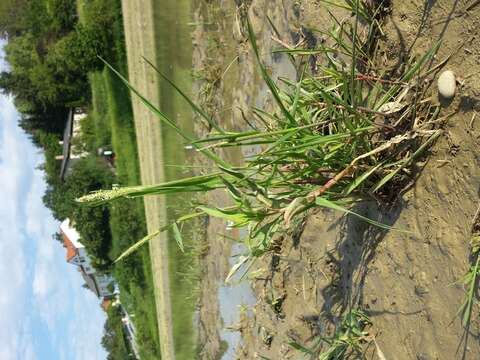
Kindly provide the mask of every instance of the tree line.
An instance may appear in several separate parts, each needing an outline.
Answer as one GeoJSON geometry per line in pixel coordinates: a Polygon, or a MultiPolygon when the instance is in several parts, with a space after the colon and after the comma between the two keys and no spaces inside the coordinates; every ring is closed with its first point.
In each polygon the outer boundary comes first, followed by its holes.
{"type": "Polygon", "coordinates": [[[59,142],[62,138],[69,108],[76,106],[85,106],[90,100],[90,90],[87,73],[103,68],[103,64],[99,57],[110,58],[113,52],[112,45],[111,23],[115,15],[109,10],[107,1],[89,1],[89,11],[93,12],[95,21],[81,23],[78,18],[76,0],[0,0],[0,37],[7,41],[4,49],[9,68],[0,73],[0,88],[3,93],[13,96],[15,105],[21,115],[20,125],[30,137],[35,145],[44,150],[46,160],[43,166],[48,187],[44,199],[45,205],[52,210],[54,217],[60,221],[68,217],[74,221],[84,244],[94,261],[94,265],[100,270],[107,271],[112,263],[108,255],[111,245],[111,236],[109,226],[109,211],[107,207],[91,208],[79,207],[74,199],[90,191],[111,186],[115,177],[107,166],[92,155],[76,163],[70,176],[64,181],[59,178],[60,162],[54,158],[63,152],[59,142]]]}
{"type": "MultiPolygon", "coordinates": [[[[88,73],[103,69],[103,64],[99,56],[114,64],[120,57],[125,57],[124,49],[118,49],[118,31],[114,34],[113,22],[121,21],[120,0],[79,0],[88,12],[80,22],[76,0],[0,0],[0,38],[7,41],[4,49],[9,68],[0,73],[0,91],[13,97],[17,109],[21,115],[20,125],[29,136],[35,145],[43,150],[45,157],[43,166],[47,187],[43,201],[58,221],[69,218],[73,221],[90,256],[94,267],[101,271],[112,271],[112,261],[110,255],[112,246],[111,221],[115,222],[124,242],[133,232],[135,239],[143,230],[144,224],[134,216],[133,203],[119,202],[110,207],[106,206],[91,208],[77,205],[75,198],[100,188],[108,188],[118,180],[106,164],[95,156],[95,146],[100,135],[95,132],[95,125],[89,115],[82,123],[82,148],[92,154],[75,162],[71,173],[63,180],[59,177],[61,161],[56,160],[56,156],[62,154],[62,147],[59,142],[62,138],[70,107],[89,107],[91,97],[88,73]]],[[[109,352],[108,359],[133,359],[122,331],[121,314],[115,309],[109,309],[102,345],[109,352]]],[[[130,285],[144,289],[146,281],[140,256],[136,255],[115,268],[115,275],[123,288],[128,290],[130,285]]],[[[60,234],[56,234],[57,240],[62,241],[60,234]]]]}

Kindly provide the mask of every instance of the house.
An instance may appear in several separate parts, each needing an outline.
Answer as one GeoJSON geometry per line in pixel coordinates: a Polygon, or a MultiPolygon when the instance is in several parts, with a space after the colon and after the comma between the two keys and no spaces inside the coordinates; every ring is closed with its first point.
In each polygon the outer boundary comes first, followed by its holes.
{"type": "Polygon", "coordinates": [[[103,275],[87,273],[83,267],[84,266],[79,266],[78,270],[83,278],[85,282],[85,286],[95,294],[96,296],[104,301],[112,296],[113,296],[113,292],[110,286],[114,280],[108,275],[103,275]]]}
{"type": "Polygon", "coordinates": [[[62,155],[57,156],[56,159],[62,161],[60,172],[60,177],[63,181],[68,175],[72,169],[73,164],[78,160],[88,155],[88,153],[83,151],[79,146],[79,136],[81,132],[81,120],[88,115],[80,108],[72,108],[69,112],[64,132],[63,140],[59,142],[63,147],[62,155]]]}
{"type": "Polygon", "coordinates": [[[111,307],[113,303],[112,298],[106,297],[105,297],[102,302],[101,306],[104,311],[107,312],[108,312],[109,308],[111,307]]]}
{"type": "Polygon", "coordinates": [[[96,271],[91,264],[91,260],[84,246],[80,241],[80,236],[71,223],[69,219],[65,219],[60,226],[60,230],[62,235],[64,246],[66,250],[66,261],[71,264],[77,266],[79,271],[85,282],[85,287],[92,291],[97,297],[103,299],[112,297],[114,294],[114,278],[108,274],[102,274],[96,271]]]}
{"type": "MultiPolygon", "coordinates": [[[[81,108],[71,108],[68,114],[67,120],[64,131],[63,140],[59,142],[63,149],[62,154],[55,157],[56,159],[62,162],[60,168],[60,176],[61,180],[65,180],[72,171],[74,164],[79,160],[89,155],[89,153],[83,150],[80,134],[81,136],[81,121],[88,116],[81,108]]],[[[98,158],[103,160],[113,173],[115,170],[115,154],[108,146],[98,148],[97,151],[98,158]]]]}

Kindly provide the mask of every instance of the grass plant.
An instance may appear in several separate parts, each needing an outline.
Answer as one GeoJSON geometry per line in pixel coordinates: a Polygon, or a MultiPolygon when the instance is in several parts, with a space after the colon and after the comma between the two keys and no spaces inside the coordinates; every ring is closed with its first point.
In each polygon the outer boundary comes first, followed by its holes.
{"type": "Polygon", "coordinates": [[[464,300],[459,309],[457,314],[461,314],[462,324],[468,331],[470,325],[474,304],[477,296],[478,282],[480,274],[480,217],[479,219],[480,211],[480,206],[479,206],[473,220],[471,229],[470,248],[470,266],[467,272],[464,276],[461,282],[466,288],[466,294],[464,300]]]}
{"type": "MultiPolygon", "coordinates": [[[[215,170],[207,173],[150,186],[139,186],[100,191],[83,196],[79,201],[91,205],[97,205],[117,199],[188,192],[206,192],[221,188],[230,194],[233,206],[221,208],[209,203],[196,206],[190,213],[163,227],[159,231],[172,231],[180,247],[183,241],[177,226],[183,222],[205,215],[223,218],[237,227],[246,227],[248,231],[244,241],[249,251],[232,270],[231,275],[245,263],[250,263],[270,250],[272,235],[291,226],[297,216],[317,207],[329,208],[359,217],[377,226],[388,227],[348,210],[350,204],[367,198],[388,199],[411,179],[411,167],[441,133],[435,121],[439,109],[426,98],[425,78],[429,73],[426,66],[438,48],[438,43],[421,58],[408,63],[405,71],[396,78],[388,78],[378,75],[374,42],[377,27],[376,10],[367,7],[358,1],[346,1],[342,6],[357,15],[346,22],[332,17],[332,29],[324,34],[330,40],[316,49],[288,48],[281,50],[302,63],[306,56],[317,55],[319,72],[301,76],[298,81],[283,79],[274,80],[262,61],[252,25],[246,20],[250,40],[261,74],[275,101],[276,110],[254,108],[256,126],[242,132],[234,132],[223,129],[176,86],[171,84],[214,131],[207,138],[197,139],[183,132],[177,124],[163,112],[156,108],[119,73],[111,68],[135,95],[168,126],[175,130],[183,140],[209,159],[215,170]],[[221,156],[220,148],[252,148],[255,154],[246,158],[242,166],[234,166],[221,156]],[[368,25],[360,30],[359,18],[368,25]]],[[[118,260],[130,254],[157,234],[151,234],[124,252],[118,260]]],[[[307,73],[300,67],[299,74],[307,73]]]]}
{"type": "Polygon", "coordinates": [[[461,282],[467,287],[467,289],[465,298],[458,312],[462,314],[462,324],[464,327],[468,327],[470,323],[472,314],[476,288],[478,285],[478,277],[480,274],[480,259],[478,252],[474,254],[475,258],[476,258],[461,282]]]}
{"type": "Polygon", "coordinates": [[[316,337],[312,346],[307,347],[295,341],[289,343],[290,346],[306,355],[311,359],[326,360],[351,359],[360,359],[364,358],[363,354],[365,345],[369,344],[373,339],[366,329],[371,323],[369,318],[363,311],[354,309],[344,315],[339,322],[332,337],[326,337],[320,336],[316,337]]]}

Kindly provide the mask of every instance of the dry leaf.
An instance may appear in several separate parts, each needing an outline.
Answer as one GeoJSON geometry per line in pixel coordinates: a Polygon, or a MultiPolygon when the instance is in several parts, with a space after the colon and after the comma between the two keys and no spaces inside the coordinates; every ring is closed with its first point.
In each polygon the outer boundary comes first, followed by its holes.
{"type": "Polygon", "coordinates": [[[379,346],[375,339],[372,341],[374,341],[377,353],[379,360],[386,360],[386,358],[379,346]]]}
{"type": "Polygon", "coordinates": [[[393,101],[395,102],[389,102],[384,104],[380,107],[378,111],[387,114],[392,114],[402,110],[405,106],[406,105],[398,102],[393,101]]]}

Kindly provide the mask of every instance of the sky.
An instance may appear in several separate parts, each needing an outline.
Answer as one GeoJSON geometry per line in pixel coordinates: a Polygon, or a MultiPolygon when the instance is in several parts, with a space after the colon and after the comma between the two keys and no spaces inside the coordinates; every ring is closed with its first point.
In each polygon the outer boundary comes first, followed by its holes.
{"type": "MultiPolygon", "coordinates": [[[[28,138],[18,126],[19,115],[15,109],[11,98],[0,94],[0,283],[2,287],[0,294],[0,360],[89,360],[106,359],[106,354],[100,344],[105,320],[105,316],[95,295],[82,287],[83,281],[80,274],[73,265],[68,264],[65,259],[65,251],[61,244],[51,236],[58,231],[59,223],[53,219],[48,209],[43,206],[42,199],[46,186],[43,173],[38,167],[44,162],[43,154],[33,146],[28,138]]],[[[3,61],[3,44],[0,40],[0,71],[4,71],[7,65],[3,61]]]]}

